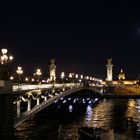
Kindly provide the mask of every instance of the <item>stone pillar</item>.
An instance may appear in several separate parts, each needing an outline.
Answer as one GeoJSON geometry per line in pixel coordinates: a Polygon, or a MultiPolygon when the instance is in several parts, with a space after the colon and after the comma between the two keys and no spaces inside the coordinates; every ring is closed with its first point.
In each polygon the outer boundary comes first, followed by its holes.
{"type": "Polygon", "coordinates": [[[108,62],[106,66],[107,66],[107,76],[106,80],[109,82],[112,82],[113,78],[112,68],[113,66],[111,60],[112,62],[112,59],[108,59],[108,62]]]}
{"type": "Polygon", "coordinates": [[[47,97],[45,95],[44,101],[47,101],[47,97]]]}
{"type": "Polygon", "coordinates": [[[55,59],[51,59],[50,72],[50,81],[53,83],[55,83],[56,77],[56,72],[55,59]]]}
{"type": "Polygon", "coordinates": [[[30,111],[31,109],[31,99],[28,99],[27,106],[27,111],[30,111]]]}
{"type": "Polygon", "coordinates": [[[36,105],[39,105],[40,103],[40,97],[37,97],[37,101],[36,105]]]}
{"type": "Polygon", "coordinates": [[[17,103],[17,118],[19,118],[21,114],[20,108],[21,100],[18,100],[17,103]]]}

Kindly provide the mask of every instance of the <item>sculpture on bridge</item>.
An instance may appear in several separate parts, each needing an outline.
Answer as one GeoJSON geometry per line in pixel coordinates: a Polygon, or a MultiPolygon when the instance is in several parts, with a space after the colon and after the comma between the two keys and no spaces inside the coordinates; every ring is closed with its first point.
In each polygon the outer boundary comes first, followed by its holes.
{"type": "Polygon", "coordinates": [[[54,58],[50,60],[51,64],[50,65],[50,80],[51,82],[55,82],[56,78],[56,72],[55,59],[54,58]]]}
{"type": "Polygon", "coordinates": [[[55,66],[55,59],[54,58],[50,60],[51,64],[51,65],[55,66]]]}
{"type": "Polygon", "coordinates": [[[111,65],[112,65],[112,58],[106,60],[109,62],[106,64],[111,65]]]}

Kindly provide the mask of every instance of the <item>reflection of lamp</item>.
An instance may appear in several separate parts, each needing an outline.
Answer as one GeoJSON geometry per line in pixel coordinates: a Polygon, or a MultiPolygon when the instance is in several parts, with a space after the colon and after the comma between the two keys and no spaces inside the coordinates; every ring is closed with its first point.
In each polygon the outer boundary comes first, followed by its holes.
{"type": "Polygon", "coordinates": [[[13,56],[11,55],[8,56],[7,54],[8,50],[6,49],[1,49],[0,58],[0,66],[1,64],[0,69],[0,75],[1,73],[0,78],[3,80],[9,80],[10,76],[9,78],[9,72],[7,67],[7,63],[11,62],[13,60],[13,56]]]}

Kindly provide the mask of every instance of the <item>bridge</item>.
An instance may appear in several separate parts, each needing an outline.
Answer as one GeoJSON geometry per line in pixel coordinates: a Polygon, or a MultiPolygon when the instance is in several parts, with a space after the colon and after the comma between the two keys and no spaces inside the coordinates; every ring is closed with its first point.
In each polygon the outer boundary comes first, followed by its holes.
{"type": "MultiPolygon", "coordinates": [[[[20,85],[20,88],[21,91],[28,91],[24,93],[21,93],[19,92],[19,94],[14,102],[15,107],[16,105],[16,115],[14,121],[14,127],[16,127],[20,125],[23,122],[43,109],[56,102],[59,100],[63,100],[63,102],[65,102],[64,97],[69,96],[67,95],[75,94],[83,90],[90,90],[93,95],[94,99],[90,96],[92,98],[92,102],[96,102],[97,101],[97,97],[96,99],[95,95],[102,96],[102,88],[101,90],[98,86],[98,90],[97,87],[93,86],[86,87],[80,84],[68,83],[64,85],[62,84],[56,84],[55,86],[51,84],[45,85],[39,85],[39,88],[38,85],[20,85]],[[26,104],[27,108],[26,109],[24,112],[21,112],[21,102],[27,103],[26,104]],[[35,105],[32,107],[31,103],[34,101],[36,101],[35,105]]],[[[15,86],[13,86],[13,90],[15,91],[19,91],[18,89],[19,87],[15,86]]],[[[75,100],[72,102],[76,102],[76,98],[75,100]]],[[[86,99],[89,100],[90,98],[86,99]]],[[[91,102],[90,100],[89,102],[91,102]]]]}
{"type": "MultiPolygon", "coordinates": [[[[14,127],[16,127],[29,118],[33,115],[57,101],[61,99],[64,103],[65,102],[64,98],[74,94],[81,95],[77,93],[83,90],[89,90],[94,93],[97,93],[92,95],[95,99],[95,95],[98,94],[101,96],[102,91],[100,91],[100,87],[99,87],[102,80],[91,76],[83,75],[76,74],[72,72],[68,73],[61,72],[61,77],[56,77],[56,69],[55,60],[53,59],[51,60],[50,69],[50,76],[48,77],[43,77],[42,74],[41,69],[37,68],[35,73],[34,74],[27,77],[22,76],[23,70],[21,66],[17,67],[16,73],[9,75],[9,72],[7,64],[12,60],[13,60],[13,57],[7,55],[7,49],[2,49],[0,54],[1,58],[0,63],[0,70],[1,68],[0,75],[0,108],[1,106],[0,115],[0,138],[1,136],[5,138],[8,136],[13,136],[14,132],[13,126],[14,127]],[[44,80],[46,84],[42,84],[44,80]],[[11,83],[17,83],[12,85],[11,84],[11,83]]],[[[95,100],[92,99],[93,103],[95,100]]],[[[75,98],[74,103],[76,100],[75,98]]],[[[87,100],[90,102],[92,101],[87,100]]]]}

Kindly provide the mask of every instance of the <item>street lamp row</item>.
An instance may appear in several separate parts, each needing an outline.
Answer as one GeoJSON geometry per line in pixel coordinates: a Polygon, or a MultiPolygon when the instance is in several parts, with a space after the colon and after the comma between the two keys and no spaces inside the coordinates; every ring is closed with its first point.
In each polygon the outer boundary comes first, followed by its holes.
{"type": "MultiPolygon", "coordinates": [[[[6,69],[6,64],[12,61],[13,60],[13,56],[11,55],[6,54],[8,53],[8,50],[4,48],[2,49],[1,50],[0,57],[1,71],[5,71],[2,73],[5,73],[6,69]]],[[[83,75],[73,74],[75,73],[69,73],[68,78],[72,79],[75,78],[76,80],[80,79],[80,80],[84,79],[83,80],[87,79],[85,80],[98,81],[102,81],[99,79],[87,76],[84,77],[83,75]]],[[[21,66],[18,66],[16,72],[18,74],[19,78],[20,81],[21,79],[21,75],[23,74],[23,70],[21,66]]],[[[41,69],[37,68],[39,69],[36,69],[36,71],[34,75],[37,76],[39,82],[40,75],[41,76],[42,74],[41,69]]],[[[64,72],[62,72],[61,75],[61,79],[65,80],[64,79],[66,76],[64,72]]],[[[11,80],[12,80],[15,78],[11,76],[10,79],[11,80]]],[[[30,80],[26,78],[25,81],[26,81],[30,80]]]]}

